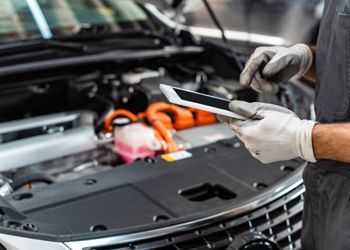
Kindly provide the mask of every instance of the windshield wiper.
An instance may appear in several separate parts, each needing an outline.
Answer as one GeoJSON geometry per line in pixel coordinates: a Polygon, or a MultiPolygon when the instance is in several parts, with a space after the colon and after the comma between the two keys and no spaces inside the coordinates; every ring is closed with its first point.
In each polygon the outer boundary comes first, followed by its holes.
{"type": "Polygon", "coordinates": [[[158,32],[154,32],[149,30],[145,30],[139,31],[135,30],[121,31],[119,32],[113,31],[110,25],[102,24],[82,24],[73,30],[73,35],[65,36],[56,36],[53,38],[57,41],[69,41],[74,42],[79,41],[83,42],[94,41],[98,41],[110,39],[131,39],[135,38],[136,39],[143,38],[156,39],[167,44],[173,44],[171,37],[165,35],[158,32]]]}
{"type": "Polygon", "coordinates": [[[39,40],[33,40],[18,42],[2,44],[0,44],[0,56],[9,55],[20,53],[32,52],[36,50],[48,49],[52,49],[65,51],[76,52],[84,52],[88,49],[86,45],[82,43],[78,43],[74,42],[74,43],[65,42],[57,40],[49,39],[51,40],[45,40],[41,39],[39,40]]]}
{"type": "MultiPolygon", "coordinates": [[[[104,28],[107,25],[80,26],[80,31],[73,35],[67,36],[56,36],[50,39],[37,39],[21,41],[17,42],[0,44],[0,56],[10,56],[24,54],[32,55],[36,53],[51,49],[52,50],[60,52],[66,52],[85,53],[93,49],[101,50],[100,42],[108,40],[116,39],[124,41],[125,39],[125,45],[122,46],[119,42],[114,46],[120,46],[124,48],[127,46],[132,46],[131,40],[137,41],[139,48],[143,38],[147,39],[152,41],[152,45],[157,47],[167,45],[173,45],[174,41],[170,37],[150,31],[132,31],[110,32],[110,29],[104,28]]],[[[111,44],[107,45],[111,47],[111,44]]]]}

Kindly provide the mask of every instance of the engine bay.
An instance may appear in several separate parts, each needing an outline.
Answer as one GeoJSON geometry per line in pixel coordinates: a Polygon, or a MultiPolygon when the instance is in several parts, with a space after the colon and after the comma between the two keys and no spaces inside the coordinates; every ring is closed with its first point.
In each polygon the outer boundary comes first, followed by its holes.
{"type": "Polygon", "coordinates": [[[0,88],[0,159],[1,163],[0,194],[15,208],[27,217],[18,220],[8,219],[5,214],[2,223],[5,227],[33,232],[39,231],[48,234],[76,234],[106,231],[170,221],[175,218],[180,219],[218,207],[231,204],[233,200],[238,202],[278,182],[303,163],[298,159],[265,167],[251,157],[232,131],[218,122],[215,115],[203,111],[181,107],[167,103],[159,88],[160,83],[167,84],[232,100],[259,101],[268,102],[288,107],[304,118],[310,116],[310,98],[296,85],[283,86],[277,94],[262,94],[241,87],[237,81],[239,72],[229,57],[209,48],[206,53],[161,58],[141,59],[83,67],[36,72],[29,78],[18,76],[14,79],[9,78],[0,88]],[[35,230],[22,227],[26,221],[34,221],[37,226],[35,230]],[[252,177],[251,172],[261,173],[252,177]],[[76,217],[81,213],[83,220],[76,217]]]}
{"type": "MultiPolygon", "coordinates": [[[[2,163],[1,169],[3,184],[8,183],[26,175],[47,174],[48,180],[53,176],[61,180],[78,177],[84,172],[91,173],[92,169],[100,169],[117,166],[126,163],[131,163],[144,158],[150,161],[156,155],[194,148],[217,141],[234,137],[234,133],[223,126],[218,124],[215,115],[204,111],[186,108],[166,103],[164,97],[159,89],[159,84],[164,83],[210,94],[229,99],[237,99],[251,101],[262,100],[279,104],[298,106],[289,99],[288,90],[283,89],[283,94],[277,95],[257,94],[250,90],[241,88],[237,81],[228,80],[218,83],[214,81],[208,82],[207,75],[203,72],[191,72],[191,69],[177,65],[172,71],[181,71],[181,78],[169,73],[168,69],[161,67],[154,70],[143,68],[137,68],[124,72],[119,75],[113,74],[103,75],[99,78],[87,79],[90,75],[82,76],[74,83],[75,95],[70,107],[52,107],[52,110],[61,111],[47,114],[47,107],[32,112],[18,113],[14,117],[3,115],[1,120],[8,120],[0,124],[0,159],[2,163]],[[20,114],[23,118],[17,119],[20,114]]],[[[49,85],[34,85],[23,91],[35,93],[40,98],[47,99],[52,95],[62,100],[57,103],[64,103],[67,97],[72,95],[71,90],[53,94],[49,93],[55,88],[55,84],[49,85]]],[[[27,99],[23,98],[24,102],[32,103],[31,98],[27,99]]],[[[34,179],[29,177],[29,182],[22,185],[33,183],[34,179]]],[[[44,179],[37,182],[47,183],[44,179]]]]}

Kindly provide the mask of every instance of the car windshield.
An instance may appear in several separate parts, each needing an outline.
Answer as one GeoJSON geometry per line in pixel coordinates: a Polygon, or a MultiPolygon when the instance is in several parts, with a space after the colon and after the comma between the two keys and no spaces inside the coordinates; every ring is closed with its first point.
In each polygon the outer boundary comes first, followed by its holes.
{"type": "Polygon", "coordinates": [[[1,0],[0,3],[1,12],[0,17],[0,43],[39,38],[49,39],[58,36],[68,36],[76,34],[83,27],[107,27],[110,32],[120,32],[128,30],[138,31],[146,29],[154,29],[153,25],[144,10],[134,0],[1,0]]]}

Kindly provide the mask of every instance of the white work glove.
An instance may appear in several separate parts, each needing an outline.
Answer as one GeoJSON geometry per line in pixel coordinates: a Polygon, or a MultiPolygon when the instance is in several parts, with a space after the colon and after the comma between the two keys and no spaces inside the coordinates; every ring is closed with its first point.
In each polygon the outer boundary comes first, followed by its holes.
{"type": "Polygon", "coordinates": [[[232,101],[229,106],[232,111],[248,118],[245,120],[239,120],[219,115],[219,119],[235,131],[237,136],[244,144],[253,157],[264,163],[270,163],[278,161],[289,160],[295,158],[300,157],[309,162],[316,162],[313,150],[312,139],[312,132],[315,122],[298,118],[296,114],[289,110],[279,106],[265,103],[250,103],[242,101],[232,101]]]}
{"type": "Polygon", "coordinates": [[[311,49],[306,44],[297,44],[289,48],[280,46],[266,47],[258,47],[247,62],[244,69],[241,74],[240,79],[240,84],[245,87],[250,87],[259,92],[277,92],[279,88],[278,84],[280,84],[289,80],[294,76],[303,76],[310,68],[313,61],[313,57],[311,49]]]}

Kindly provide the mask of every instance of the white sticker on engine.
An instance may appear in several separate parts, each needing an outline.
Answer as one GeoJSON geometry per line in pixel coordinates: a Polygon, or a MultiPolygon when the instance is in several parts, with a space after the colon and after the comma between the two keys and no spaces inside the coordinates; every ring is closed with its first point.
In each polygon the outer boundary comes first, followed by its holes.
{"type": "Polygon", "coordinates": [[[221,140],[226,138],[224,134],[220,133],[214,133],[210,134],[206,135],[205,134],[204,139],[210,142],[213,142],[221,140]]]}

